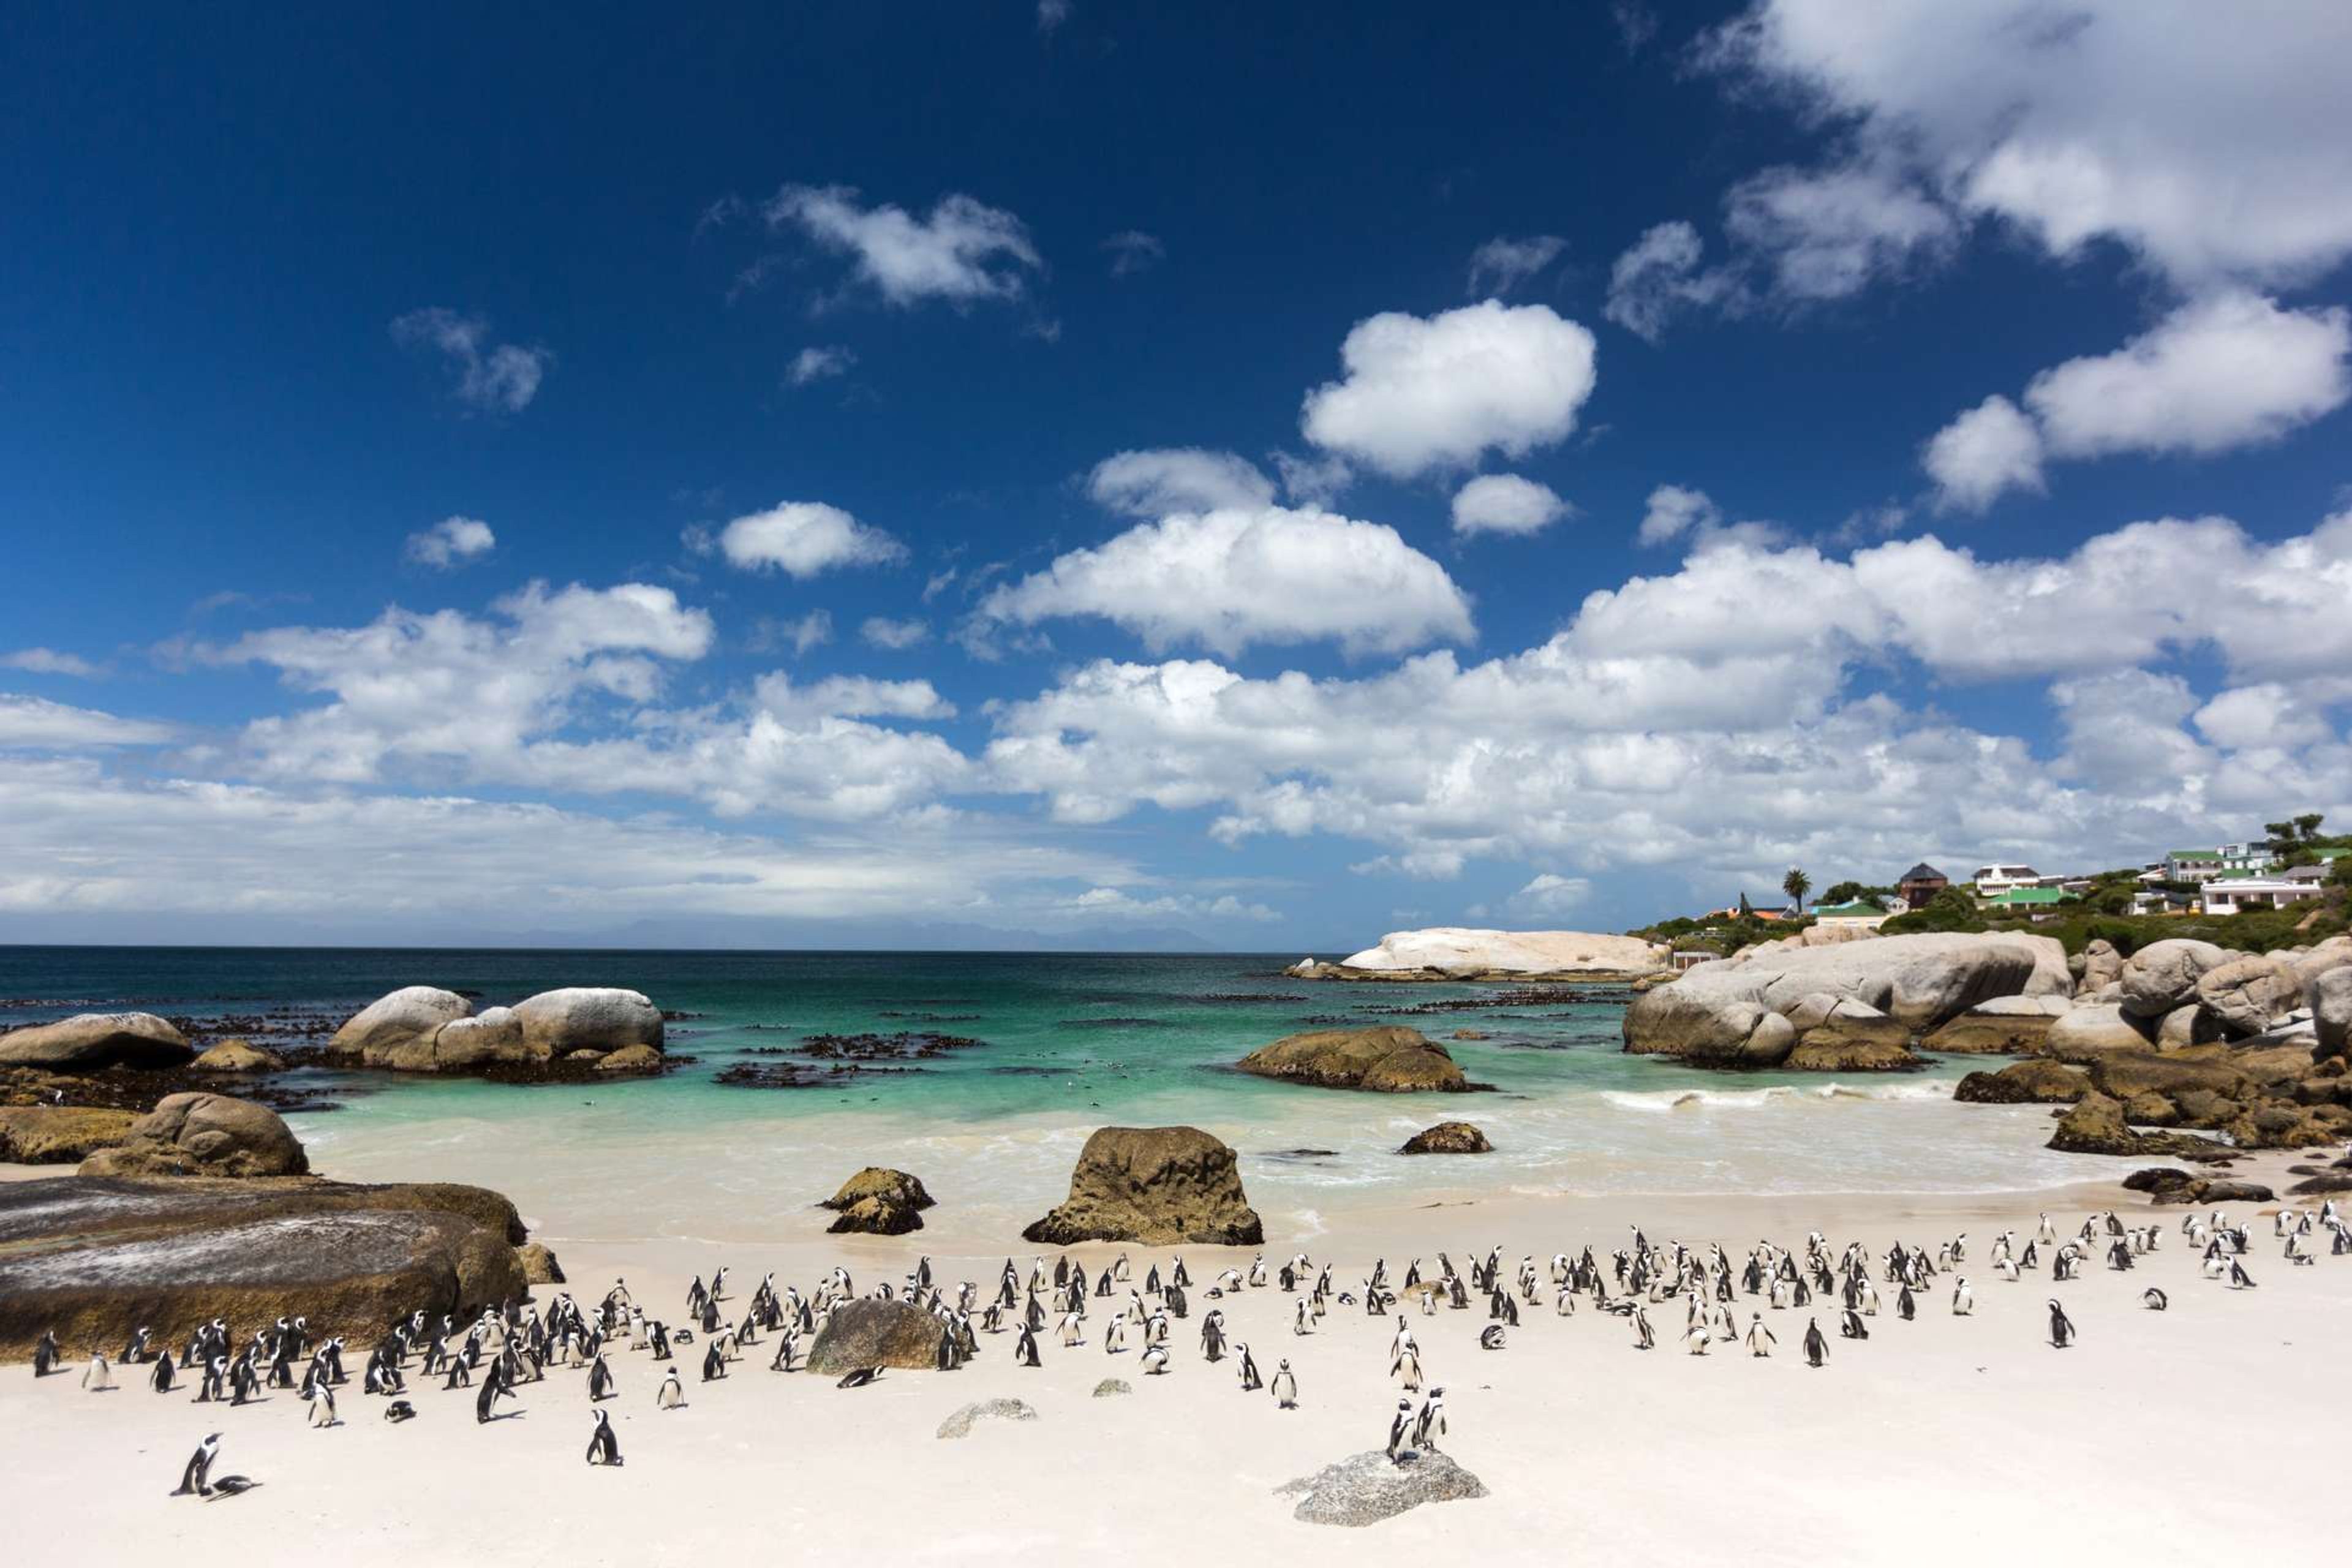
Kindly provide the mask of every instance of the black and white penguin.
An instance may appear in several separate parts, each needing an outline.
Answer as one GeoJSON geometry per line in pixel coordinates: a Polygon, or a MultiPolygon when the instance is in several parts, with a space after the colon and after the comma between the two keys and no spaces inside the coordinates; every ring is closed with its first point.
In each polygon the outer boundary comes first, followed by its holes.
{"type": "Polygon", "coordinates": [[[1410,1437],[1413,1424],[1414,1403],[1409,1396],[1399,1399],[1396,1413],[1392,1420],[1386,1449],[1388,1457],[1393,1461],[1399,1458],[1410,1437]]]}
{"type": "Polygon", "coordinates": [[[1412,1447],[1418,1449],[1434,1450],[1437,1446],[1437,1438],[1445,1435],[1447,1429],[1444,1404],[1444,1389],[1441,1386],[1432,1386],[1416,1417],[1412,1436],[1412,1447]]]}
{"type": "Polygon", "coordinates": [[[102,1352],[94,1352],[81,1379],[80,1386],[86,1390],[101,1392],[113,1390],[115,1386],[110,1364],[102,1352]]]}
{"type": "Polygon", "coordinates": [[[618,1467],[623,1463],[616,1438],[612,1427],[607,1411],[598,1407],[594,1412],[594,1425],[585,1456],[587,1464],[618,1467]]]}
{"type": "Polygon", "coordinates": [[[1277,1370],[1268,1388],[1279,1409],[1295,1409],[1297,1405],[1297,1380],[1286,1359],[1278,1361],[1277,1370]]]}
{"type": "Polygon", "coordinates": [[[1015,1365],[1036,1368],[1042,1365],[1036,1336],[1033,1329],[1024,1323],[1020,1331],[1014,1356],[1015,1365]]]}
{"type": "Polygon", "coordinates": [[[1759,1312],[1752,1314],[1751,1324],[1745,1337],[1745,1342],[1752,1356],[1760,1359],[1769,1357],[1777,1343],[1777,1338],[1764,1322],[1759,1312]]]}
{"type": "Polygon", "coordinates": [[[1633,1325],[1635,1331],[1635,1348],[1646,1351],[1654,1348],[1655,1343],[1654,1333],[1644,1309],[1637,1302],[1633,1311],[1633,1325]]]}
{"type": "Polygon", "coordinates": [[[1496,1351],[1505,1348],[1506,1332],[1504,1324],[1496,1322],[1486,1325],[1481,1332],[1478,1342],[1483,1350],[1496,1351]]]}
{"type": "Polygon", "coordinates": [[[2057,1299],[2053,1298],[2048,1300],[2050,1315],[2049,1328],[2051,1343],[2054,1348],[2067,1348],[2074,1341],[2076,1330],[2057,1299]]]}
{"type": "Polygon", "coordinates": [[[499,1363],[492,1361],[481,1382],[476,1403],[478,1425],[488,1423],[491,1419],[495,1401],[504,1392],[502,1373],[499,1363]]]}
{"type": "Polygon", "coordinates": [[[211,1467],[216,1457],[220,1442],[220,1434],[215,1433],[205,1437],[187,1461],[179,1485],[169,1496],[194,1495],[210,1496],[212,1491],[208,1479],[211,1467]]]}
{"type": "Polygon", "coordinates": [[[2239,1258],[2231,1258],[2229,1263],[2228,1282],[2231,1289],[2239,1289],[2257,1288],[2239,1258]]]}
{"type": "Polygon", "coordinates": [[[1247,1342],[1236,1342],[1235,1348],[1240,1357],[1239,1369],[1240,1388],[1245,1393],[1260,1390],[1263,1384],[1247,1342]]]}
{"type": "Polygon", "coordinates": [[[587,1383],[589,1396],[593,1404],[613,1396],[617,1393],[614,1377],[604,1356],[599,1351],[590,1366],[587,1383]]]}
{"type": "Polygon", "coordinates": [[[168,1350],[156,1357],[150,1381],[152,1389],[158,1394],[168,1394],[173,1390],[173,1361],[168,1350]]]}
{"type": "Polygon", "coordinates": [[[331,1387],[321,1379],[313,1381],[309,1405],[309,1424],[315,1428],[327,1428],[339,1425],[335,1397],[331,1387]]]}
{"type": "Polygon", "coordinates": [[[415,1413],[414,1406],[405,1399],[394,1399],[386,1407],[383,1415],[385,1421],[396,1424],[414,1418],[415,1413]]]}
{"type": "Polygon", "coordinates": [[[1819,1328],[1817,1320],[1810,1319],[1803,1341],[1803,1348],[1809,1367],[1819,1368],[1825,1364],[1829,1352],[1828,1342],[1819,1328]]]}
{"type": "Polygon", "coordinates": [[[1865,1342],[1869,1337],[1869,1331],[1860,1314],[1850,1308],[1842,1310],[1841,1323],[1841,1337],[1865,1342]]]}
{"type": "Polygon", "coordinates": [[[844,1389],[857,1388],[869,1385],[879,1378],[881,1372],[880,1367],[868,1367],[854,1370],[837,1381],[836,1387],[844,1389]]]}
{"type": "Polygon", "coordinates": [[[2151,1286],[2143,1292],[2143,1303],[2148,1310],[2161,1311],[2167,1310],[2169,1299],[2160,1288],[2151,1286]]]}
{"type": "Polygon", "coordinates": [[[725,1359],[717,1342],[712,1342],[707,1348],[701,1369],[701,1381],[706,1383],[725,1378],[727,1374],[725,1359]]]}

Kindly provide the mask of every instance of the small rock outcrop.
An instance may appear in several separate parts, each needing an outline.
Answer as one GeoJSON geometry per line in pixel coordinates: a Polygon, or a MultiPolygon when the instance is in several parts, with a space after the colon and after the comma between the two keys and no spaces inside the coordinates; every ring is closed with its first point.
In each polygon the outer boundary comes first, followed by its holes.
{"type": "Polygon", "coordinates": [[[217,1094],[181,1093],[164,1097],[154,1110],[134,1121],[121,1143],[93,1152],[79,1168],[81,1175],[143,1178],[192,1176],[249,1177],[299,1175],[308,1173],[308,1160],[300,1143],[276,1111],[254,1102],[217,1094]]]}
{"type": "Polygon", "coordinates": [[[2046,1060],[2028,1058],[1990,1072],[1978,1071],[1965,1075],[1956,1087],[1953,1097],[1957,1101],[1998,1104],[2037,1103],[2074,1103],[2092,1091],[2089,1075],[2078,1068],[2046,1060]]]}
{"type": "Polygon", "coordinates": [[[197,1057],[190,1065],[193,1070],[210,1073],[240,1074],[282,1071],[285,1064],[280,1058],[241,1039],[230,1039],[218,1042],[197,1057]]]}
{"type": "Polygon", "coordinates": [[[2095,1004],[2076,1006],[2053,1021],[2043,1037],[2042,1054],[2060,1062],[2087,1063],[2113,1052],[2138,1052],[2149,1049],[2153,1042],[2153,1027],[2146,1027],[2116,1004],[2095,1004]]]}
{"type": "Polygon", "coordinates": [[[1306,1522],[1356,1527],[1377,1523],[1427,1503],[1483,1498],[1489,1493],[1477,1478],[1436,1449],[1411,1450],[1393,1460],[1381,1449],[1360,1453],[1277,1489],[1277,1495],[1299,1497],[1293,1517],[1306,1522]]]}
{"type": "Polygon", "coordinates": [[[551,1248],[541,1243],[529,1243],[517,1249],[519,1261],[528,1282],[532,1285],[564,1284],[566,1278],[555,1255],[551,1248]]]}
{"type": "Polygon", "coordinates": [[[409,1070],[431,1070],[433,1039],[444,1025],[469,1016],[472,1005],[457,993],[418,984],[395,990],[373,1003],[341,1025],[331,1040],[330,1048],[337,1054],[358,1057],[364,1065],[374,1067],[409,1067],[409,1070]]]}
{"type": "Polygon", "coordinates": [[[183,1034],[166,1020],[143,1011],[109,1014],[83,1014],[48,1024],[28,1026],[0,1036],[0,1067],[26,1067],[73,1072],[96,1071],[109,1067],[161,1068],[182,1066],[197,1054],[183,1034]]]}
{"type": "Polygon", "coordinates": [[[829,1228],[831,1234],[901,1235],[923,1228],[919,1211],[932,1206],[934,1202],[919,1180],[908,1173],[879,1167],[866,1167],[843,1184],[833,1197],[823,1202],[820,1206],[835,1211],[838,1216],[829,1228]]]}
{"type": "Polygon", "coordinates": [[[1492,1152],[1492,1145],[1481,1129],[1465,1121],[1451,1121],[1437,1124],[1414,1134],[1400,1148],[1399,1152],[1409,1155],[1433,1154],[1475,1154],[1492,1152]]]}
{"type": "Polygon", "coordinates": [[[2352,966],[2332,968],[2307,982],[2306,997],[2314,1016],[2318,1051],[2323,1055],[2339,1057],[2352,1054],[2352,966]]]}
{"type": "Polygon", "coordinates": [[[1091,1240],[1123,1240],[1152,1245],[1192,1244],[1256,1246],[1265,1240],[1261,1218],[1248,1205],[1233,1149],[1198,1128],[1102,1128],[1090,1135],[1074,1168],[1067,1199],[1022,1233],[1029,1242],[1063,1246],[1091,1240]]]}
{"type": "Polygon", "coordinates": [[[936,1369],[944,1326],[929,1313],[903,1300],[863,1299],[841,1304],[833,1310],[810,1349],[807,1368],[819,1375],[840,1376],[856,1370],[879,1367],[909,1370],[936,1369]]]}
{"type": "Polygon", "coordinates": [[[968,1404],[949,1416],[939,1427],[936,1436],[941,1439],[959,1439],[969,1436],[977,1423],[985,1420],[1035,1421],[1038,1414],[1033,1407],[1018,1398],[998,1397],[968,1404]]]}
{"type": "Polygon", "coordinates": [[[538,994],[514,1005],[512,1011],[520,1025],[525,1050],[541,1060],[580,1050],[615,1052],[637,1045],[656,1049],[664,1044],[665,1029],[661,1013],[645,994],[632,990],[604,987],[571,987],[538,994]]]}
{"type": "Polygon", "coordinates": [[[2061,1120],[2047,1146],[2059,1152],[2137,1157],[2169,1157],[2208,1161],[2230,1157],[2234,1151],[2214,1142],[2184,1133],[2145,1133],[2135,1131],[2126,1120],[2121,1101],[2095,1091],[2085,1095],[2061,1120]]]}
{"type": "Polygon", "coordinates": [[[0,1163],[78,1163],[100,1149],[122,1142],[139,1118],[136,1112],[110,1109],[52,1106],[0,1107],[0,1163]]]}
{"type": "Polygon", "coordinates": [[[1463,1072],[1442,1045],[1431,1041],[1418,1030],[1398,1025],[1374,1027],[1319,1030],[1288,1036],[1250,1055],[1237,1064],[1242,1071],[1318,1087],[1385,1092],[1461,1091],[1470,1087],[1463,1072]]]}
{"type": "Polygon", "coordinates": [[[656,1072],[663,1067],[664,1022],[658,1009],[643,994],[625,989],[576,987],[541,993],[509,1007],[494,1005],[476,1014],[467,999],[454,992],[419,984],[393,992],[362,1010],[339,1029],[327,1047],[331,1055],[386,1070],[472,1074],[524,1079],[656,1072]]]}
{"type": "Polygon", "coordinates": [[[1092,1393],[1093,1398],[1102,1398],[1130,1394],[1133,1391],[1131,1384],[1123,1379],[1116,1377],[1107,1377],[1097,1383],[1092,1393]]]}

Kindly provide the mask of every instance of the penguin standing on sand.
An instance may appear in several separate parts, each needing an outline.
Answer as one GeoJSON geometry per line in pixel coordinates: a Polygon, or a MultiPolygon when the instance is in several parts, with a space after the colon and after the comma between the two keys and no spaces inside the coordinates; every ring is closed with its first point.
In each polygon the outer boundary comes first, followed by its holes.
{"type": "Polygon", "coordinates": [[[1423,1373],[1417,1344],[1408,1335],[1402,1339],[1392,1359],[1391,1375],[1397,1380],[1407,1394],[1418,1393],[1423,1384],[1423,1373]]]}
{"type": "Polygon", "coordinates": [[[1951,1310],[1954,1315],[1964,1316],[1971,1314],[1973,1310],[1973,1295],[1966,1277],[1956,1277],[1955,1288],[1951,1300],[1951,1310]]]}
{"type": "Polygon", "coordinates": [[[94,1352],[81,1379],[81,1388],[91,1391],[111,1391],[115,1386],[110,1363],[102,1353],[94,1352]]]}
{"type": "Polygon", "coordinates": [[[205,1437],[186,1463],[179,1486],[169,1496],[194,1495],[210,1496],[213,1490],[208,1480],[209,1471],[216,1457],[220,1442],[220,1434],[215,1433],[205,1437]]]}
{"type": "Polygon", "coordinates": [[[1635,1348],[1646,1351],[1654,1348],[1655,1342],[1654,1331],[1643,1308],[1636,1303],[1633,1315],[1633,1324],[1636,1335],[1635,1348]]]}
{"type": "Polygon", "coordinates": [[[2051,1344],[2055,1348],[2067,1348],[2074,1341],[2076,1330],[2057,1299],[2049,1299],[2051,1344]]]}
{"type": "Polygon", "coordinates": [[[1286,1359],[1278,1361],[1277,1370],[1272,1381],[1269,1390],[1279,1409],[1295,1409],[1297,1405],[1297,1387],[1296,1378],[1286,1359]]]}
{"type": "Polygon", "coordinates": [[[168,1394],[173,1390],[173,1358],[167,1352],[158,1356],[153,1364],[154,1369],[150,1379],[152,1388],[158,1394],[168,1394]]]}
{"type": "Polygon", "coordinates": [[[1239,1372],[1240,1387],[1244,1393],[1261,1390],[1263,1384],[1247,1342],[1237,1342],[1235,1347],[1240,1358],[1239,1372]]]}
{"type": "Polygon", "coordinates": [[[1164,1375],[1168,1370],[1170,1356],[1167,1347],[1163,1344],[1148,1347],[1142,1355],[1140,1363],[1142,1372],[1147,1375],[1164,1375]]]}
{"type": "Polygon", "coordinates": [[[1036,1369],[1042,1365],[1035,1332],[1031,1327],[1024,1323],[1021,1328],[1014,1357],[1015,1364],[1036,1369]]]}
{"type": "Polygon", "coordinates": [[[2228,1281],[2231,1289],[2242,1289],[2257,1288],[2239,1258],[2231,1258],[2229,1264],[2228,1281]]]}
{"type": "Polygon", "coordinates": [[[1201,1342],[1204,1358],[1213,1363],[1223,1358],[1225,1344],[1223,1318],[1221,1310],[1213,1310],[1205,1315],[1202,1324],[1201,1342]]]}
{"type": "Polygon", "coordinates": [[[37,1344],[33,1358],[34,1372],[37,1378],[46,1377],[58,1370],[60,1358],[59,1349],[53,1330],[45,1331],[37,1344]]]}
{"type": "Polygon", "coordinates": [[[611,1426],[608,1412],[599,1407],[594,1413],[594,1426],[585,1457],[587,1464],[617,1467],[623,1464],[615,1436],[611,1426]]]}
{"type": "Polygon", "coordinates": [[[1745,1342],[1752,1356],[1759,1359],[1769,1358],[1777,1343],[1777,1339],[1763,1321],[1759,1312],[1754,1314],[1745,1342]]]}
{"type": "Polygon", "coordinates": [[[588,1392],[592,1404],[613,1396],[617,1393],[614,1377],[604,1354],[599,1351],[589,1367],[588,1392]]]}
{"type": "Polygon", "coordinates": [[[1843,1309],[1841,1320],[1841,1337],[1865,1342],[1869,1337],[1869,1331],[1860,1314],[1851,1308],[1843,1309]]]}
{"type": "Polygon", "coordinates": [[[309,1408],[309,1424],[315,1428],[328,1428],[339,1425],[334,1393],[322,1378],[313,1382],[309,1408]]]}
{"type": "Polygon", "coordinates": [[[665,1378],[657,1392],[656,1405],[659,1410],[672,1410],[684,1407],[686,1404],[682,1384],[674,1364],[665,1368],[665,1378]]]}
{"type": "Polygon", "coordinates": [[[494,1360],[482,1379],[477,1400],[477,1425],[487,1424],[492,1419],[493,1407],[498,1396],[506,1392],[501,1363],[494,1360]]]}
{"type": "Polygon", "coordinates": [[[701,1372],[701,1381],[706,1383],[725,1378],[727,1374],[726,1363],[718,1342],[714,1341],[707,1346],[701,1372]]]}
{"type": "Polygon", "coordinates": [[[1810,1319],[1802,1344],[1808,1365],[1817,1369],[1825,1364],[1829,1352],[1828,1342],[1818,1327],[1817,1320],[1810,1319]]]}

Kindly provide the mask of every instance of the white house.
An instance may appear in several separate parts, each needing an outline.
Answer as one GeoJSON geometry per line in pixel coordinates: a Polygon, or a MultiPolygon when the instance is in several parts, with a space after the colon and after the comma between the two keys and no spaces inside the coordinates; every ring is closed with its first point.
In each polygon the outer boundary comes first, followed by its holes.
{"type": "Polygon", "coordinates": [[[2043,878],[2031,866],[1997,864],[1979,867],[1971,879],[1980,898],[1995,898],[2015,887],[2037,887],[2042,885],[2043,878]]]}
{"type": "Polygon", "coordinates": [[[2211,848],[2177,849],[2168,853],[2165,863],[2168,879],[2177,882],[2197,882],[2224,871],[2261,870],[2270,864],[2273,857],[2266,844],[2234,843],[2211,848]]]}
{"type": "Polygon", "coordinates": [[[2205,882],[2200,894],[2205,914],[2224,915],[2253,910],[2276,909],[2318,898],[2323,889],[2317,883],[2263,877],[2242,877],[2205,882]]]}

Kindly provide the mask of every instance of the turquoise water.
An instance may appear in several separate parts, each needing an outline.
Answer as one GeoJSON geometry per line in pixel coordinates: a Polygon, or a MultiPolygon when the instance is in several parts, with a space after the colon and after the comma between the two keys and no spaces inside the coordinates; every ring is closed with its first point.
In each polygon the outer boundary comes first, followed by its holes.
{"type": "Polygon", "coordinates": [[[866,1162],[905,1165],[990,1223],[1025,1222],[1059,1197],[1078,1145],[1096,1125],[1192,1123],[1237,1148],[1252,1195],[1307,1225],[1336,1204],[1399,1200],[1452,1184],[1522,1193],[1950,1192],[2021,1190],[2082,1176],[2098,1164],[2040,1150],[2048,1122],[2040,1109],[1954,1106],[1948,1086],[1972,1060],[1896,1078],[1707,1074],[1619,1050],[1620,1002],[1604,998],[1492,1005],[1494,987],[1306,984],[1278,973],[1295,956],[0,948],[0,1021],[12,1026],[87,1008],[132,1006],[205,1022],[289,1007],[338,1018],[397,985],[430,983],[501,1004],[559,984],[628,985],[675,1014],[668,1047],[699,1060],[659,1081],[538,1089],[367,1076],[368,1090],[340,1110],[293,1119],[321,1168],[353,1176],[479,1180],[570,1213],[627,1207],[655,1231],[684,1233],[708,1205],[808,1200],[866,1162]],[[1442,1041],[1488,1094],[1388,1097],[1301,1089],[1232,1071],[1232,1062],[1282,1035],[1329,1023],[1406,1022],[1442,1041]],[[724,1067],[800,1047],[806,1035],[931,1031],[980,1041],[893,1073],[861,1073],[819,1089],[740,1089],[713,1081],[724,1067]],[[1457,1116],[1479,1122],[1498,1150],[1475,1161],[1410,1160],[1393,1152],[1418,1127],[1457,1116]]]}

